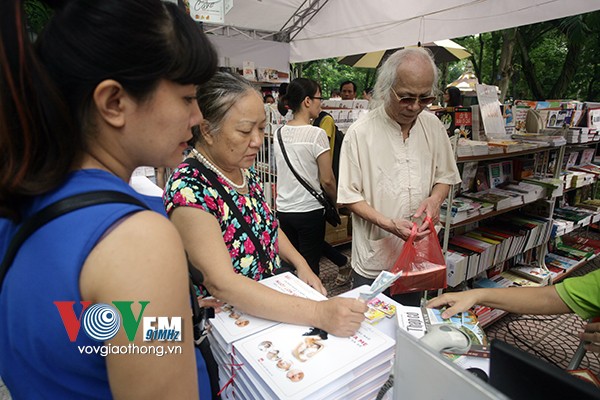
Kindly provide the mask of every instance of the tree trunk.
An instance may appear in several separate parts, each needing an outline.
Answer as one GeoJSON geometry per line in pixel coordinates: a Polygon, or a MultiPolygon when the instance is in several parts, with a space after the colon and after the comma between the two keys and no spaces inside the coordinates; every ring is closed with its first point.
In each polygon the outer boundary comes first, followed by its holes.
{"type": "Polygon", "coordinates": [[[508,92],[509,85],[514,72],[513,64],[512,60],[514,51],[516,28],[503,30],[502,35],[503,39],[499,65],[498,70],[499,68],[500,79],[498,83],[500,91],[500,101],[503,103],[508,92]]]}
{"type": "Polygon", "coordinates": [[[582,45],[580,41],[569,40],[567,47],[568,51],[559,76],[558,80],[556,81],[549,94],[549,98],[554,99],[558,99],[563,98],[571,83],[576,74],[577,68],[580,62],[579,58],[581,53],[582,45]]]}
{"type": "Polygon", "coordinates": [[[533,96],[535,100],[545,100],[542,88],[536,76],[535,68],[530,58],[529,53],[529,44],[526,43],[520,32],[520,28],[517,28],[516,33],[517,44],[518,44],[520,50],[522,62],[522,68],[526,82],[531,91],[533,96]]]}

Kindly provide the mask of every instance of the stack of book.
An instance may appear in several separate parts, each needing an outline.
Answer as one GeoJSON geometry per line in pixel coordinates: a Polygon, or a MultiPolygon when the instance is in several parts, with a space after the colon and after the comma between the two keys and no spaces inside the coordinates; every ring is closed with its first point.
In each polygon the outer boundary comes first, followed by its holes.
{"type": "Polygon", "coordinates": [[[551,283],[554,278],[557,274],[544,267],[539,266],[535,265],[522,264],[518,264],[509,270],[517,275],[524,277],[530,280],[541,284],[545,286],[551,283]]]}
{"type": "Polygon", "coordinates": [[[512,135],[513,139],[520,142],[537,144],[541,146],[547,146],[556,147],[561,146],[566,144],[567,142],[564,136],[560,135],[549,135],[537,133],[516,133],[512,135]]]}
{"type": "Polygon", "coordinates": [[[293,399],[317,399],[374,398],[388,378],[394,354],[394,340],[370,325],[364,323],[355,335],[349,338],[338,338],[318,329],[286,324],[280,324],[235,342],[234,349],[236,361],[243,366],[237,370],[234,382],[243,398],[253,399],[266,398],[293,399]]]}
{"type": "Polygon", "coordinates": [[[531,177],[524,179],[524,181],[533,184],[541,186],[546,188],[547,196],[550,197],[555,197],[562,196],[564,192],[564,188],[562,180],[558,178],[542,177],[531,177]]]}
{"type": "Polygon", "coordinates": [[[554,213],[555,218],[574,222],[574,228],[585,226],[589,225],[592,221],[592,215],[594,214],[592,211],[584,209],[578,209],[574,207],[563,206],[555,208],[554,213]]]}
{"type": "Polygon", "coordinates": [[[511,182],[501,187],[514,192],[520,193],[523,195],[524,203],[530,203],[535,201],[541,199],[545,198],[546,194],[546,190],[544,187],[530,183],[521,181],[522,182],[511,182]]]}
{"type": "MultiPolygon", "coordinates": [[[[278,322],[263,319],[246,314],[236,309],[226,303],[210,322],[211,326],[208,337],[211,343],[211,349],[219,366],[220,387],[225,387],[233,378],[234,386],[227,385],[222,397],[227,399],[235,389],[236,364],[233,356],[233,344],[237,341],[279,324],[278,322]]],[[[287,271],[286,273],[261,280],[260,283],[280,292],[319,301],[326,300],[325,296],[315,290],[287,271]]]]}
{"type": "MultiPolygon", "coordinates": [[[[479,210],[481,207],[481,203],[475,201],[464,197],[458,197],[453,200],[452,204],[451,215],[451,223],[455,224],[476,216],[479,215],[479,210]]],[[[442,205],[440,215],[440,220],[445,222],[447,213],[447,201],[445,200],[442,205]]]]}
{"type": "Polygon", "coordinates": [[[511,197],[503,195],[490,192],[490,189],[486,190],[472,193],[463,193],[462,196],[472,199],[479,202],[484,202],[489,203],[494,205],[494,209],[498,211],[508,208],[513,204],[513,200],[511,197]]]}
{"type": "Polygon", "coordinates": [[[552,280],[555,279],[563,273],[570,270],[580,262],[571,258],[552,253],[548,253],[545,257],[545,262],[546,266],[553,274],[552,280]]]}
{"type": "MultiPolygon", "coordinates": [[[[245,314],[226,304],[212,321],[212,328],[209,334],[212,350],[219,365],[221,387],[229,383],[221,398],[249,399],[266,398],[305,399],[348,398],[374,398],[389,375],[394,351],[394,340],[365,321],[355,335],[349,338],[338,338],[316,328],[273,322],[245,314]]],[[[319,301],[326,300],[325,296],[310,287],[289,272],[259,281],[272,289],[285,293],[319,301]]]]}
{"type": "Polygon", "coordinates": [[[470,140],[462,138],[458,140],[457,154],[459,157],[474,156],[485,155],[489,154],[488,146],[487,142],[481,141],[470,140]]]}

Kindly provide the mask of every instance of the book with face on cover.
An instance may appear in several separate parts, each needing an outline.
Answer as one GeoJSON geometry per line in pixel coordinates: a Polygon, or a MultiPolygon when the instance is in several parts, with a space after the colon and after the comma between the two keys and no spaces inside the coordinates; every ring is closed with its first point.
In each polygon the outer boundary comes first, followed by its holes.
{"type": "MultiPolygon", "coordinates": [[[[253,316],[242,312],[226,303],[210,322],[212,326],[212,334],[215,339],[224,350],[229,353],[233,342],[252,334],[279,324],[279,322],[269,320],[253,316]]],[[[278,291],[287,294],[319,301],[326,300],[326,297],[302,281],[290,272],[282,273],[259,281],[259,283],[278,291]]]]}
{"type": "Polygon", "coordinates": [[[313,398],[346,398],[351,393],[359,391],[359,386],[372,378],[370,374],[373,370],[377,370],[377,380],[381,380],[390,371],[394,350],[394,340],[367,323],[363,323],[354,336],[342,338],[331,335],[319,329],[289,324],[280,324],[235,342],[234,351],[237,361],[243,365],[240,371],[247,389],[262,398],[300,399],[313,398]]]}

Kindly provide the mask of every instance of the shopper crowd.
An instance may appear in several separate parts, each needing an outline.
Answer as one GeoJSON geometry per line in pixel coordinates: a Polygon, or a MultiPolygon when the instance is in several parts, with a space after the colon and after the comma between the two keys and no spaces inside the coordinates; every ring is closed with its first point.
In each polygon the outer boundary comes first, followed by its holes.
{"type": "MultiPolygon", "coordinates": [[[[15,398],[218,398],[218,382],[208,340],[194,342],[192,309],[225,304],[246,313],[271,320],[316,327],[338,336],[353,336],[360,326],[368,307],[360,300],[336,297],[320,302],[283,294],[256,282],[288,269],[317,291],[327,294],[319,276],[319,261],[324,251],[340,266],[337,284],[357,286],[372,283],[379,273],[395,263],[414,222],[419,220],[418,238],[431,233],[423,217],[439,222],[440,207],[451,186],[461,182],[445,128],[433,114],[423,112],[436,95],[437,69],[430,53],[423,49],[403,49],[390,56],[379,70],[375,88],[365,90],[363,97],[373,96],[369,113],[348,128],[340,150],[335,144],[337,131],[332,118],[321,109],[323,94],[317,82],[299,77],[278,92],[277,107],[282,114],[292,113],[291,119],[275,133],[274,152],[278,170],[277,215],[269,207],[254,163],[264,140],[266,121],[264,104],[276,101],[272,95],[263,97],[253,85],[238,75],[217,71],[217,53],[195,22],[175,4],[156,0],[53,1],[54,15],[33,46],[26,31],[22,1],[5,1],[0,26],[0,155],[3,173],[0,177],[0,255],[5,256],[22,225],[48,206],[71,195],[101,191],[117,192],[133,201],[84,206],[42,225],[25,239],[5,274],[0,272],[0,375],[15,398]],[[97,346],[98,341],[80,331],[80,317],[88,307],[126,302],[133,319],[146,315],[182,318],[181,354],[169,354],[163,341],[152,344],[165,349],[163,357],[134,354],[86,354],[75,349],[97,346]],[[296,179],[293,170],[312,187],[348,209],[353,215],[352,261],[326,245],[324,207],[296,179]],[[134,168],[143,165],[173,169],[165,186],[162,204],[133,190],[128,184],[134,168]],[[339,156],[339,180],[333,173],[339,156]]],[[[576,312],[584,318],[600,315],[600,272],[551,287],[534,289],[480,290],[444,295],[429,302],[430,307],[448,306],[445,316],[481,303],[517,312],[542,313],[576,312]]],[[[122,328],[103,343],[120,347],[148,345],[140,331],[131,336],[122,328]]],[[[600,324],[589,324],[582,338],[592,342],[588,349],[600,352],[600,324]]],[[[341,100],[355,100],[358,86],[350,80],[339,85],[341,100]]],[[[421,293],[407,293],[394,298],[405,305],[419,305],[421,293]]],[[[249,323],[237,317],[239,326],[249,323]]]]}

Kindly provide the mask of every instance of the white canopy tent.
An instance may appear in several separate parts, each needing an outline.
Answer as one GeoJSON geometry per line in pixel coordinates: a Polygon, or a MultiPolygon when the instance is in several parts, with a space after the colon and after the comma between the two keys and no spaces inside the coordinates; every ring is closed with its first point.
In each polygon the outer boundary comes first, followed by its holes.
{"type": "MultiPolygon", "coordinates": [[[[448,39],[529,24],[592,11],[600,9],[600,0],[422,0],[418,1],[396,0],[234,0],[234,6],[225,17],[225,25],[204,24],[207,32],[218,35],[255,40],[273,40],[290,43],[289,62],[300,62],[412,45],[444,39],[448,39]]],[[[221,47],[220,52],[227,50],[221,47]]]]}

